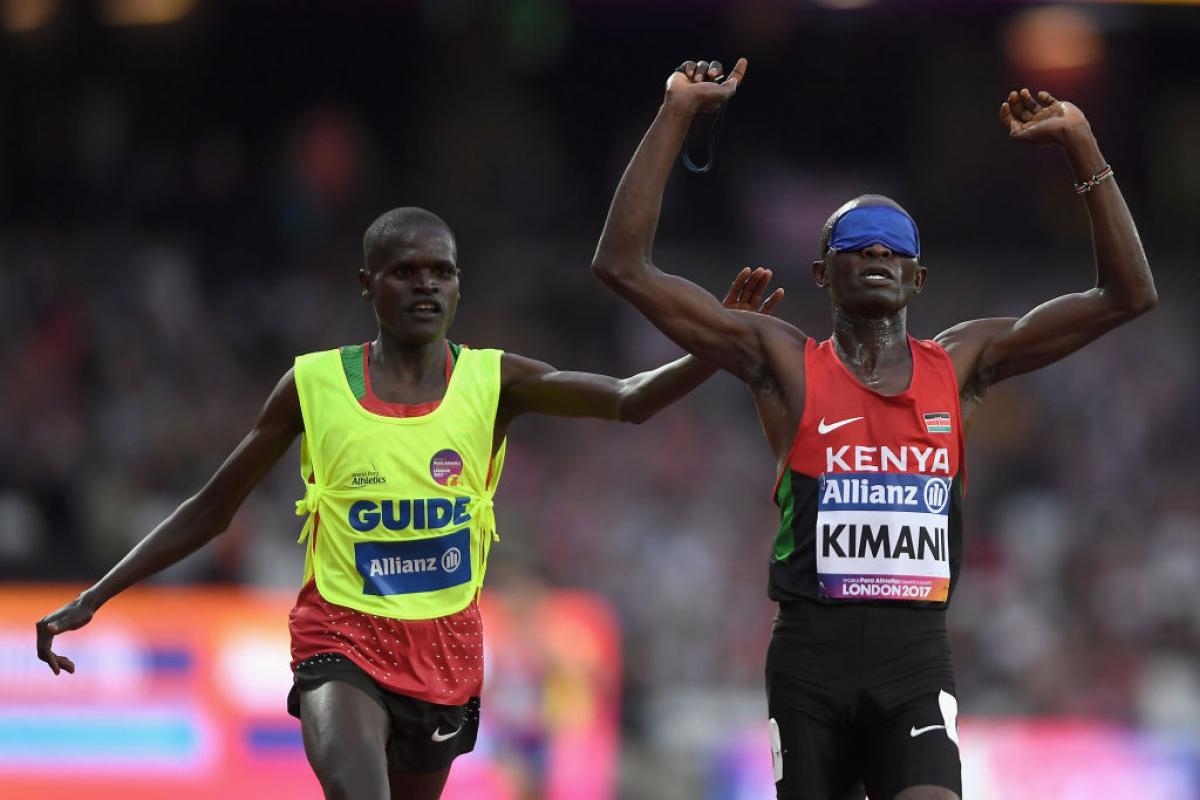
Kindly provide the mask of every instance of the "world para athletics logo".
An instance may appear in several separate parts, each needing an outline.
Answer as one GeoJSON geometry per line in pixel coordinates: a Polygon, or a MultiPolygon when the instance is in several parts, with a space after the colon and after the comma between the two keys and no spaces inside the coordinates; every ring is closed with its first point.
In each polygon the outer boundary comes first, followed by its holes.
{"type": "Polygon", "coordinates": [[[430,462],[430,474],[434,481],[443,486],[455,486],[461,483],[464,464],[462,456],[452,449],[443,449],[434,454],[430,462]]]}

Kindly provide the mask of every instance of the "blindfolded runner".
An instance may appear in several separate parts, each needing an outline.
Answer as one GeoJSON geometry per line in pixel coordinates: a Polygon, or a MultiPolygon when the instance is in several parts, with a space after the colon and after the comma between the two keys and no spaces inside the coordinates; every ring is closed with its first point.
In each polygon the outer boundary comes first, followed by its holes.
{"type": "Polygon", "coordinates": [[[954,326],[931,340],[917,340],[907,334],[907,306],[927,285],[916,223],[896,201],[875,194],[852,199],[832,214],[820,236],[819,258],[811,266],[813,281],[831,297],[833,334],[821,342],[782,320],[726,310],[692,282],[659,269],[651,252],[665,184],[694,117],[719,111],[744,82],[748,62],[740,59],[726,80],[719,62],[687,62],[668,78],[664,102],[619,183],[592,267],[597,276],[684,349],[732,373],[749,387],[780,473],[773,493],[782,517],[770,559],[769,595],[780,604],[767,657],[767,688],[774,773],[778,798],[871,799],[946,800],[962,794],[956,723],[957,703],[945,619],[960,567],[965,438],[989,388],[1002,380],[1051,364],[1155,306],[1156,290],[1133,220],[1081,110],[1044,92],[1013,91],[1000,108],[1000,120],[1014,142],[1055,145],[1066,155],[1092,226],[1095,280],[1091,287],[1047,301],[1020,317],[976,319],[954,326]]]}

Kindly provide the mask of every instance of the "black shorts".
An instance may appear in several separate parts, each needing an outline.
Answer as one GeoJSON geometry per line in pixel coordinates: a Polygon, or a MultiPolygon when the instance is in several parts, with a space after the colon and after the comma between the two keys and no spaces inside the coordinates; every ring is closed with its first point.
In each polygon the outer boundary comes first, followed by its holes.
{"type": "Polygon", "coordinates": [[[448,767],[457,756],[473,750],[478,732],[480,712],[479,698],[473,697],[463,706],[440,705],[416,699],[384,689],[353,662],[340,654],[322,654],[298,663],[294,672],[294,683],[287,699],[287,711],[300,719],[300,693],[314,689],[331,680],[347,683],[359,689],[380,705],[389,716],[391,728],[386,748],[389,768],[394,770],[424,772],[439,771],[448,767]]]}
{"type": "Polygon", "coordinates": [[[859,800],[867,794],[874,800],[889,800],[909,786],[929,784],[949,788],[961,796],[961,766],[957,742],[955,686],[944,611],[895,605],[783,603],[775,620],[767,660],[766,679],[777,796],[781,800],[859,800]]]}

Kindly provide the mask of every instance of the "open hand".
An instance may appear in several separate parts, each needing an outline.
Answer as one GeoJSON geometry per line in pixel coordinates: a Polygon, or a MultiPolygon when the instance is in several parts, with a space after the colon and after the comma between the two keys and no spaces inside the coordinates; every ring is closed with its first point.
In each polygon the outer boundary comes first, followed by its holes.
{"type": "Polygon", "coordinates": [[[744,267],[735,278],[723,302],[724,306],[729,309],[750,311],[770,315],[784,295],[784,288],[778,288],[764,299],[764,295],[767,291],[773,274],[772,270],[760,267],[752,270],[748,267],[744,267]]]}
{"type": "Polygon", "coordinates": [[[713,113],[733,96],[744,79],[748,63],[744,57],[737,61],[731,74],[726,79],[720,61],[686,61],[669,77],[666,87],[666,102],[681,105],[692,112],[713,113]]]}
{"type": "Polygon", "coordinates": [[[58,634],[83,627],[91,620],[95,610],[92,606],[84,601],[82,596],[36,622],[37,647],[38,658],[47,663],[56,676],[63,670],[73,674],[75,670],[75,666],[71,659],[54,653],[51,649],[53,638],[58,634]]]}
{"type": "Polygon", "coordinates": [[[1046,91],[1038,91],[1035,97],[1027,88],[1019,91],[1011,91],[1006,102],[1000,107],[1000,121],[1008,130],[1011,138],[1016,141],[1037,144],[1065,144],[1071,136],[1090,132],[1090,126],[1080,109],[1072,103],[1057,100],[1046,91]]]}

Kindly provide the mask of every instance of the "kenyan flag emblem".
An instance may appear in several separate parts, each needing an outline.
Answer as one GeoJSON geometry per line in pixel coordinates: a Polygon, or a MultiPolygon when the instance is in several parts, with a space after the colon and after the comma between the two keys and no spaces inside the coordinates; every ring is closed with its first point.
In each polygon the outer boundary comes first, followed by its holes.
{"type": "Polygon", "coordinates": [[[931,413],[926,413],[922,416],[928,433],[951,433],[951,414],[948,412],[935,412],[931,413]]]}

